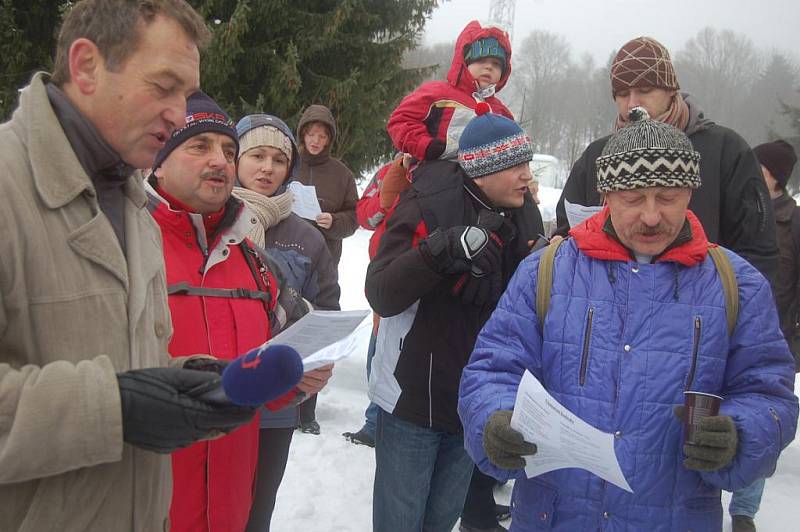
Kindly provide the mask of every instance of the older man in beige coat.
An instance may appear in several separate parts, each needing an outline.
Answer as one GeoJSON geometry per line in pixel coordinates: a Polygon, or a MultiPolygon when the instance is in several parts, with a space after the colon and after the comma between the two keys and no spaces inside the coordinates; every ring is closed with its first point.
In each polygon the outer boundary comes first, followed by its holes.
{"type": "Polygon", "coordinates": [[[214,384],[219,376],[206,372],[168,367],[167,345],[171,331],[159,230],[145,209],[146,199],[142,183],[132,175],[133,167],[148,167],[172,130],[184,123],[186,97],[197,89],[199,78],[198,45],[208,38],[203,20],[182,0],[123,1],[119,0],[83,0],[69,14],[60,33],[54,77],[38,73],[20,95],[20,103],[10,122],[0,126],[0,531],[166,531],[171,489],[169,457],[165,453],[204,437],[229,430],[253,416],[242,408],[217,409],[188,393],[193,387],[214,384]]]}

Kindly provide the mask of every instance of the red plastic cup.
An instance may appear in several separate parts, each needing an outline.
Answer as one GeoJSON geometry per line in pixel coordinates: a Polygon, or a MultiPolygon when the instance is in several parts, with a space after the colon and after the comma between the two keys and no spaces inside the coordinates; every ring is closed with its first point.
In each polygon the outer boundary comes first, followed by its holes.
{"type": "Polygon", "coordinates": [[[695,445],[694,436],[699,429],[700,420],[706,417],[714,416],[718,415],[721,403],[723,398],[717,395],[701,392],[687,391],[683,393],[685,398],[684,407],[685,407],[683,424],[684,428],[685,443],[691,445],[695,445]]]}

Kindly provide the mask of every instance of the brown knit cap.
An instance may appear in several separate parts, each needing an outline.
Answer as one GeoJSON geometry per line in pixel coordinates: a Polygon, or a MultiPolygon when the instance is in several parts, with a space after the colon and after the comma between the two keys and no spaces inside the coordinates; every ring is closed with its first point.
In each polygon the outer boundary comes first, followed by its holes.
{"type": "Polygon", "coordinates": [[[642,36],[634,39],[625,44],[618,52],[611,67],[611,75],[612,93],[615,98],[618,91],[632,88],[645,87],[653,87],[671,90],[676,90],[680,89],[668,50],[656,40],[649,37],[642,36]]]}

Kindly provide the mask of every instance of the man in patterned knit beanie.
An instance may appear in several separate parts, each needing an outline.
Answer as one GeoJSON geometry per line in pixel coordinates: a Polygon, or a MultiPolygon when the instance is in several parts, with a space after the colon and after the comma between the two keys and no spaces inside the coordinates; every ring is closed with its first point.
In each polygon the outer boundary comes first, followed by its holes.
{"type": "MultiPolygon", "coordinates": [[[[704,160],[700,170],[703,186],[692,193],[689,207],[700,221],[709,240],[718,243],[739,254],[759,270],[771,283],[774,292],[778,274],[778,249],[776,224],[772,203],[755,155],[745,140],[735,132],[706,118],[698,102],[680,88],[668,50],[653,38],[644,36],[633,39],[622,46],[613,61],[610,74],[611,92],[619,112],[614,125],[615,131],[624,126],[630,109],[642,105],[655,120],[672,125],[684,132],[704,160]]],[[[601,205],[603,196],[596,188],[597,165],[596,161],[608,139],[604,137],[590,144],[574,165],[557,208],[557,220],[561,234],[565,233],[570,225],[567,214],[572,205],[601,205]]],[[[757,509],[759,497],[744,491],[734,493],[730,510],[734,518],[735,532],[746,532],[754,529],[751,518],[757,509]]]]}
{"type": "MultiPolygon", "coordinates": [[[[705,116],[698,102],[683,90],[677,78],[669,52],[662,44],[650,37],[641,36],[633,39],[623,45],[615,57],[610,70],[610,92],[619,112],[612,128],[619,131],[628,121],[629,110],[642,106],[654,120],[673,126],[685,133],[695,150],[701,154],[703,162],[700,171],[703,186],[693,192],[689,207],[699,219],[710,241],[724,246],[740,254],[770,280],[776,275],[778,251],[775,233],[775,223],[769,196],[760,173],[760,167],[752,151],[744,139],[735,132],[712,121],[705,116]]],[[[557,207],[558,234],[564,234],[581,220],[571,214],[581,211],[577,206],[599,206],[603,204],[602,193],[597,190],[597,160],[610,137],[606,136],[591,143],[573,166],[557,207]]]]}
{"type": "MultiPolygon", "coordinates": [[[[702,189],[701,168],[705,161],[680,129],[649,118],[644,108],[634,108],[625,125],[606,144],[597,162],[597,188],[606,196],[605,208],[572,228],[568,239],[522,261],[491,317],[482,328],[460,382],[458,412],[463,423],[465,447],[480,470],[500,480],[515,479],[512,515],[514,530],[568,532],[593,529],[661,532],[722,529],[721,490],[737,490],[773,473],[781,451],[795,436],[798,401],[793,392],[794,362],[782,334],[769,285],[761,274],[736,254],[709,243],[700,223],[688,208],[691,195],[702,189]],[[601,469],[572,467],[552,455],[557,432],[569,432],[566,423],[511,424],[522,381],[547,391],[555,401],[599,431],[612,448],[625,481],[601,469]],[[701,419],[691,441],[687,440],[683,427],[685,390],[723,396],[719,413],[701,419]],[[725,301],[728,293],[743,303],[734,312],[725,301]],[[541,290],[549,290],[549,303],[539,303],[541,290]],[[551,275],[547,279],[545,257],[550,257],[551,275]]],[[[561,445],[562,450],[581,452],[569,442],[561,445]]],[[[523,395],[543,395],[530,388],[523,395]]]]}

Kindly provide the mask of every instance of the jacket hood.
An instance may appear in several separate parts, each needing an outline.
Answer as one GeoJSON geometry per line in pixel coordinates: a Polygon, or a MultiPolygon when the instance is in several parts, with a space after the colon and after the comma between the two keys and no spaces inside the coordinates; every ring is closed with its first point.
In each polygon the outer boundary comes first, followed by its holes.
{"type": "MultiPolygon", "coordinates": [[[[278,189],[275,194],[279,194],[285,191],[289,183],[296,177],[300,156],[299,148],[292,132],[288,125],[279,118],[272,115],[264,114],[252,114],[244,117],[237,122],[236,129],[239,140],[248,132],[259,127],[271,126],[276,128],[284,134],[291,141],[292,147],[292,156],[287,177],[283,184],[278,189]]],[[[236,185],[241,186],[237,174],[236,185]]],[[[238,155],[243,155],[243,152],[238,155]]]]}
{"type": "MultiPolygon", "coordinates": [[[[592,258],[605,261],[632,261],[631,252],[621,243],[603,230],[605,224],[610,215],[610,209],[606,205],[600,212],[592,216],[570,230],[570,235],[574,237],[578,247],[583,253],[592,258]]],[[[695,215],[687,209],[687,218],[690,224],[692,235],[691,240],[671,248],[656,258],[655,262],[675,262],[688,267],[694,266],[704,261],[707,254],[709,243],[701,224],[695,215]]]]}
{"type": "Polygon", "coordinates": [[[312,159],[316,162],[321,162],[330,156],[331,147],[337,134],[336,123],[330,109],[322,105],[317,104],[308,106],[301,117],[297,129],[297,136],[300,147],[301,154],[304,159],[312,159]],[[312,155],[305,151],[303,144],[302,133],[305,127],[312,122],[320,122],[328,126],[331,131],[331,138],[328,144],[320,154],[312,155]]]}
{"type": "Polygon", "coordinates": [[[494,37],[506,51],[506,66],[496,86],[495,91],[501,90],[507,82],[511,72],[512,65],[511,61],[512,51],[508,35],[503,29],[495,26],[482,26],[478,21],[472,20],[461,32],[457,40],[450,68],[447,75],[448,82],[452,85],[471,94],[477,90],[474,78],[470,74],[464,60],[464,49],[478,39],[494,37]]]}
{"type": "Polygon", "coordinates": [[[686,136],[690,136],[695,133],[702,131],[711,127],[714,123],[713,121],[705,117],[703,110],[695,98],[689,93],[682,91],[681,94],[689,109],[689,121],[685,129],[686,136]]]}

